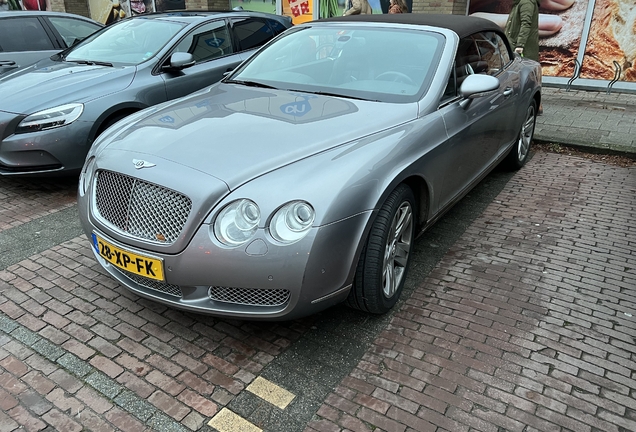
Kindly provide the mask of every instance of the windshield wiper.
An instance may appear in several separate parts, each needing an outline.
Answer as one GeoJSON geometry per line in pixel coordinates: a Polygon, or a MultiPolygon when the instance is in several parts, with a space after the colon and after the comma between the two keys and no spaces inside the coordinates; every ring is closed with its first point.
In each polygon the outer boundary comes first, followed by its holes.
{"type": "Polygon", "coordinates": [[[112,63],[98,61],[86,60],[70,60],[64,59],[64,61],[69,62],[78,63],[76,64],[92,65],[96,65],[112,67],[112,63]]]}
{"type": "Polygon", "coordinates": [[[251,87],[267,88],[272,89],[276,89],[276,87],[266,84],[260,82],[245,80],[226,80],[225,83],[232,83],[239,84],[251,87]]]}
{"type": "Polygon", "coordinates": [[[287,89],[287,91],[291,91],[295,92],[313,94],[325,96],[330,96],[358,100],[377,102],[381,102],[378,100],[370,99],[338,93],[319,91],[298,90],[294,89],[287,89]]]}

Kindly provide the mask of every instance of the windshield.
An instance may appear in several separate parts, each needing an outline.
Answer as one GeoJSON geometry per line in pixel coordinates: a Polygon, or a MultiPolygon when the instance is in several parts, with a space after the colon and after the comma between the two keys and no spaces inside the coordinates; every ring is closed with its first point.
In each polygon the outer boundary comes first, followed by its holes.
{"type": "Polygon", "coordinates": [[[269,45],[224,81],[246,85],[259,86],[387,102],[410,102],[418,99],[427,90],[440,57],[445,38],[440,34],[428,31],[394,28],[330,26],[326,27],[307,27],[289,32],[269,45]]]}
{"type": "Polygon", "coordinates": [[[167,44],[185,25],[185,23],[141,18],[122,21],[110,26],[86,40],[66,53],[64,60],[69,61],[83,61],[107,63],[120,63],[130,65],[137,65],[151,58],[167,44]]]}

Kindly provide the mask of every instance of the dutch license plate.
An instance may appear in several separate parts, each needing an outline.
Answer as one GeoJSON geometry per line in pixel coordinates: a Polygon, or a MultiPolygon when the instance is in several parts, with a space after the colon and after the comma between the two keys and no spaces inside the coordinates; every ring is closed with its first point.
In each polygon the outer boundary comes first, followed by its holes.
{"type": "Polygon", "coordinates": [[[93,244],[99,255],[113,265],[126,271],[148,278],[160,281],[164,281],[163,267],[163,263],[161,259],[153,258],[143,255],[136,254],[118,247],[106,241],[95,234],[92,234],[93,244]]]}

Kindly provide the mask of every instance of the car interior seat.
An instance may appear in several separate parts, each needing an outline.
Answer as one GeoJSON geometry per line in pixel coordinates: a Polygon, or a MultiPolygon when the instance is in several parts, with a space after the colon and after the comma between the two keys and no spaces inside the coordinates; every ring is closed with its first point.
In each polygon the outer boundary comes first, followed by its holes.
{"type": "Polygon", "coordinates": [[[458,48],[456,58],[456,66],[457,86],[459,87],[463,81],[468,75],[485,72],[488,68],[488,63],[482,60],[474,40],[471,38],[461,39],[458,48]]]}

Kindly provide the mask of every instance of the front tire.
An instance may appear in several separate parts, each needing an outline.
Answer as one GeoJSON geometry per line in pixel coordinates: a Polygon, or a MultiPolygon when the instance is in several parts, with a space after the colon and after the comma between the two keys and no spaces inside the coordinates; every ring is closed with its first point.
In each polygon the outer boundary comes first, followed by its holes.
{"type": "Polygon", "coordinates": [[[536,108],[536,102],[532,99],[526,111],[526,115],[515,143],[511,149],[505,160],[505,166],[511,170],[518,170],[524,166],[529,156],[531,143],[533,138],[536,121],[536,117],[537,113],[536,108]]]}
{"type": "Polygon", "coordinates": [[[388,312],[396,303],[399,298],[404,285],[410,259],[416,224],[415,209],[415,198],[412,191],[408,186],[401,184],[389,196],[381,208],[374,222],[358,263],[352,289],[347,300],[349,306],[369,313],[380,314],[388,312]]]}

